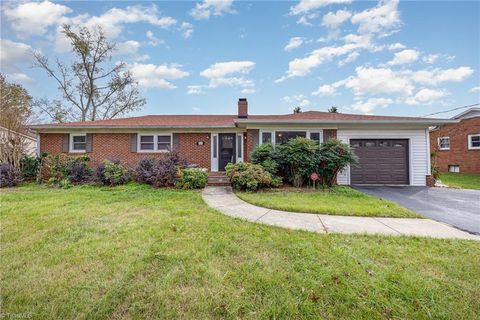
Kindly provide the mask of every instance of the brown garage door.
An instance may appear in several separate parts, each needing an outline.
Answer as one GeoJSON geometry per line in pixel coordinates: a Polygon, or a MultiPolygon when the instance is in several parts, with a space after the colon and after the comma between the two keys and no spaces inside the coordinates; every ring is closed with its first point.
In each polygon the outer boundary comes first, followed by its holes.
{"type": "Polygon", "coordinates": [[[353,148],[355,153],[359,158],[359,164],[351,166],[351,184],[409,184],[408,151],[408,140],[402,139],[351,139],[350,143],[353,148]]]}

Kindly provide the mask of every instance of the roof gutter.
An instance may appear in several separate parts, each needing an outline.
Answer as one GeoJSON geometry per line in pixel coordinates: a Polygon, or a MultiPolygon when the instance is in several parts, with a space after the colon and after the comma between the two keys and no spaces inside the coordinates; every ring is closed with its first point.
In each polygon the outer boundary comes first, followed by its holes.
{"type": "Polygon", "coordinates": [[[35,131],[44,130],[66,130],[73,129],[77,130],[100,129],[202,129],[225,128],[235,128],[235,125],[219,125],[197,126],[176,126],[146,125],[103,125],[85,126],[64,125],[66,126],[58,125],[45,125],[33,125],[29,128],[35,131]]]}
{"type": "Polygon", "coordinates": [[[426,119],[392,120],[317,120],[303,119],[299,120],[281,119],[273,120],[251,119],[238,119],[234,121],[239,124],[411,124],[428,125],[430,126],[435,125],[450,124],[459,122],[459,120],[453,119],[426,119]]]}

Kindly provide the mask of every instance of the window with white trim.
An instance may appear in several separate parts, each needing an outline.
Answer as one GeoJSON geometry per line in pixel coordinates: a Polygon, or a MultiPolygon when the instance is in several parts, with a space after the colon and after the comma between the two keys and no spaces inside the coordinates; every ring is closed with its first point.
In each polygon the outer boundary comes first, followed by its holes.
{"type": "Polygon", "coordinates": [[[449,150],[450,148],[450,142],[449,137],[439,137],[438,140],[438,144],[439,150],[449,150]]]}
{"type": "Polygon", "coordinates": [[[319,145],[321,142],[321,136],[320,132],[310,132],[310,134],[309,138],[314,141],[318,143],[319,145]]]}
{"type": "Polygon", "coordinates": [[[271,132],[262,132],[261,135],[261,142],[262,144],[267,143],[273,143],[272,139],[273,133],[271,132]]]}
{"type": "Polygon", "coordinates": [[[282,144],[287,142],[291,139],[297,138],[298,137],[302,137],[313,140],[319,144],[321,144],[323,139],[323,133],[322,131],[286,130],[276,130],[274,131],[260,131],[260,143],[263,144],[267,143],[278,144],[282,144]]]}
{"type": "Polygon", "coordinates": [[[172,134],[138,134],[138,152],[167,152],[171,150],[172,140],[172,134]]]}
{"type": "Polygon", "coordinates": [[[70,134],[70,150],[68,150],[72,153],[79,153],[86,152],[86,134],[70,134]]]}
{"type": "Polygon", "coordinates": [[[472,150],[479,149],[480,149],[480,134],[471,134],[473,135],[468,135],[468,149],[472,150]]]}

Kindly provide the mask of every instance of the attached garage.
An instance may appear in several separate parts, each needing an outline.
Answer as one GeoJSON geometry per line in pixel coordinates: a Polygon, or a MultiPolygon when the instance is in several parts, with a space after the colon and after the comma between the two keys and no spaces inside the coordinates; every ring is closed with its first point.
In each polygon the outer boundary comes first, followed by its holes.
{"type": "Polygon", "coordinates": [[[351,139],[350,144],[354,150],[359,159],[359,163],[351,168],[351,184],[380,184],[405,185],[409,185],[409,166],[408,139],[351,139]]]}

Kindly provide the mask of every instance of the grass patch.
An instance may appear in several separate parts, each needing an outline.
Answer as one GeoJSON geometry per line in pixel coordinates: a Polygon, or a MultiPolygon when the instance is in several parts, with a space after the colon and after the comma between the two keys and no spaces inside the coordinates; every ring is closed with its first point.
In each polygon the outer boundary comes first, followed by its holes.
{"type": "Polygon", "coordinates": [[[263,207],[287,211],[335,215],[389,217],[398,217],[417,218],[421,216],[390,201],[371,196],[346,186],[337,186],[330,189],[320,190],[291,188],[283,189],[271,189],[253,193],[241,192],[237,192],[238,196],[245,201],[263,207]]]}
{"type": "Polygon", "coordinates": [[[467,189],[473,189],[480,190],[480,174],[453,173],[446,172],[440,174],[440,180],[449,187],[467,189]]]}
{"type": "Polygon", "coordinates": [[[133,184],[114,188],[85,186],[64,190],[52,189],[31,185],[9,190],[1,190],[0,233],[1,313],[17,318],[27,316],[37,319],[106,319],[131,318],[135,319],[170,318],[195,319],[218,318],[372,319],[399,318],[476,319],[480,311],[480,243],[471,241],[351,235],[323,235],[256,224],[230,218],[208,208],[198,192],[161,189],[133,184]]]}

